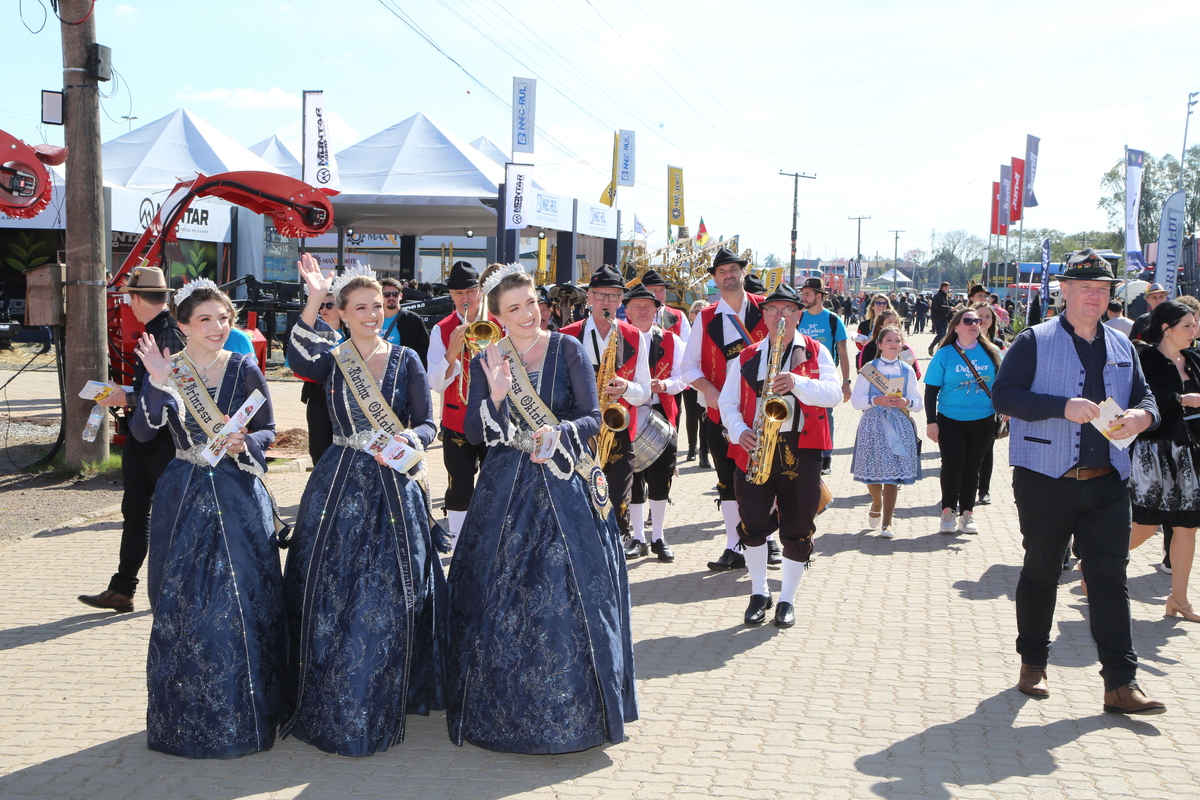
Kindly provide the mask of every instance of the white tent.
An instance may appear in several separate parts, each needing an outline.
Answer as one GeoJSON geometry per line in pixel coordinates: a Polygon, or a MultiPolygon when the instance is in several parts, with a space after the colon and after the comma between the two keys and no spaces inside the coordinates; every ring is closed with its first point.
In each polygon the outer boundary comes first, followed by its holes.
{"type": "Polygon", "coordinates": [[[874,284],[890,283],[903,284],[908,284],[912,283],[911,279],[895,269],[892,269],[870,281],[874,284]]]}
{"type": "Polygon", "coordinates": [[[489,138],[485,136],[481,136],[470,143],[474,148],[497,164],[503,166],[507,163],[512,160],[509,155],[493,141],[489,138]]]}
{"type": "Polygon", "coordinates": [[[340,194],[333,198],[336,221],[362,232],[419,235],[434,233],[461,234],[469,228],[489,236],[496,220],[495,204],[499,185],[503,180],[503,168],[424,114],[420,112],[336,154],[340,175],[340,194]]]}
{"type": "Polygon", "coordinates": [[[300,161],[277,136],[272,136],[247,148],[253,153],[286,175],[299,179],[301,175],[302,165],[300,161]]]}
{"type": "Polygon", "coordinates": [[[154,189],[169,188],[182,179],[190,179],[197,171],[209,175],[227,171],[254,170],[275,173],[279,170],[203,120],[184,109],[178,109],[168,115],[103,144],[102,151],[105,180],[115,185],[133,189],[154,189]]]}

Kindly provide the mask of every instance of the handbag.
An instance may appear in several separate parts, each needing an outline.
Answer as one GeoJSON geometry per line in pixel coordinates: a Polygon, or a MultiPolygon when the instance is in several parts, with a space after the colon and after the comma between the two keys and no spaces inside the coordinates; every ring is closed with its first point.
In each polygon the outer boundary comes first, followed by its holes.
{"type": "MultiPolygon", "coordinates": [[[[986,395],[991,400],[992,396],[990,390],[977,371],[973,363],[966,354],[964,350],[955,343],[955,348],[969,368],[974,378],[986,395]]],[[[1009,437],[1009,422],[998,414],[995,415],[996,428],[995,439],[1003,439],[1009,437]]]]}

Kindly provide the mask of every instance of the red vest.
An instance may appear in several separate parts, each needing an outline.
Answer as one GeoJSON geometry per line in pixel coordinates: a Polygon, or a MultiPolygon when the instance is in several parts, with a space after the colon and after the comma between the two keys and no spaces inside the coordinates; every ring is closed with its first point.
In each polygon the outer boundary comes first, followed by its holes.
{"type": "Polygon", "coordinates": [[[664,305],[663,312],[663,329],[674,334],[681,337],[682,327],[683,312],[664,305]]]}
{"type": "MultiPolygon", "coordinates": [[[[442,393],[442,413],[441,424],[448,429],[460,433],[465,433],[464,424],[468,405],[460,393],[460,379],[457,375],[442,393]]],[[[449,352],[449,343],[452,332],[458,325],[463,324],[457,311],[451,313],[435,326],[435,331],[441,338],[443,345],[447,349],[446,356],[448,365],[458,361],[461,371],[469,372],[470,364],[466,349],[456,355],[449,352]]],[[[488,313],[488,319],[499,325],[499,321],[488,313]]]]}
{"type": "MultiPolygon", "coordinates": [[[[797,413],[803,414],[804,426],[798,437],[798,448],[803,449],[829,450],[833,449],[827,420],[828,408],[807,406],[794,398],[797,413]]],[[[747,363],[754,360],[750,370],[757,376],[760,360],[754,357],[761,353],[764,358],[769,351],[768,345],[764,342],[742,350],[739,359],[739,374],[736,378],[741,381],[740,406],[745,423],[752,428],[754,424],[760,392],[746,379],[747,363]]],[[[801,334],[807,353],[806,360],[790,371],[800,376],[818,379],[820,374],[819,363],[819,345],[807,335],[801,334]]],[[[745,473],[748,466],[749,453],[739,444],[731,442],[728,455],[736,461],[738,469],[745,473]]]]}
{"type": "MultiPolygon", "coordinates": [[[[726,375],[727,362],[742,352],[748,345],[739,337],[728,343],[724,342],[724,315],[717,313],[717,303],[701,310],[691,335],[697,335],[697,327],[702,338],[701,347],[701,369],[703,374],[718,390],[723,387],[726,375]]],[[[754,344],[767,338],[768,332],[762,320],[760,305],[764,300],[761,296],[747,293],[746,327],[754,344]]],[[[719,409],[708,409],[710,420],[717,424],[721,424],[719,409]]]]}
{"type": "MultiPolygon", "coordinates": [[[[667,333],[654,333],[649,350],[651,378],[665,381],[671,377],[676,347],[682,342],[674,335],[667,333]]],[[[673,426],[677,424],[679,410],[677,396],[663,391],[654,396],[667,419],[673,426]]]]}
{"type": "MultiPolygon", "coordinates": [[[[624,341],[618,349],[616,376],[634,382],[639,351],[642,346],[642,333],[630,323],[617,319],[612,320],[620,332],[624,341]]],[[[560,334],[574,337],[584,345],[586,351],[590,344],[584,340],[584,330],[587,322],[587,318],[560,329],[560,334]]],[[[624,406],[629,414],[628,432],[631,439],[636,436],[636,410],[622,397],[619,402],[624,406]]],[[[603,356],[603,349],[599,355],[603,356]]]]}

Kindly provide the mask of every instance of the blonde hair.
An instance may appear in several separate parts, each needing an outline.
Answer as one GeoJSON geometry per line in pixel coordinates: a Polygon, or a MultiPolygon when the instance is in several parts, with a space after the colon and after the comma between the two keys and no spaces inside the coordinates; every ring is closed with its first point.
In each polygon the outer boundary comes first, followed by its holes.
{"type": "Polygon", "coordinates": [[[382,284],[376,279],[361,275],[352,278],[342,287],[338,293],[336,300],[337,306],[340,310],[345,310],[349,295],[356,290],[364,288],[371,289],[382,295],[382,284]]]}

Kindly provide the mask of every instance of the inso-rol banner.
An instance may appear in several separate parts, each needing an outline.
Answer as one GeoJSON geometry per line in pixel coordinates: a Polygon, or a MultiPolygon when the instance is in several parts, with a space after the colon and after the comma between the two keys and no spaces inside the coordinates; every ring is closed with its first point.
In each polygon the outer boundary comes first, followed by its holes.
{"type": "Polygon", "coordinates": [[[328,135],[328,125],[323,106],[323,91],[303,91],[304,116],[303,121],[303,181],[317,189],[336,190],[340,182],[336,160],[331,150],[328,135]]]}
{"type": "Polygon", "coordinates": [[[512,122],[512,153],[534,153],[535,101],[537,79],[513,77],[512,122]]]}
{"type": "Polygon", "coordinates": [[[509,163],[505,168],[505,230],[520,230],[527,227],[527,219],[529,212],[527,205],[531,194],[533,165],[509,163]]]}

